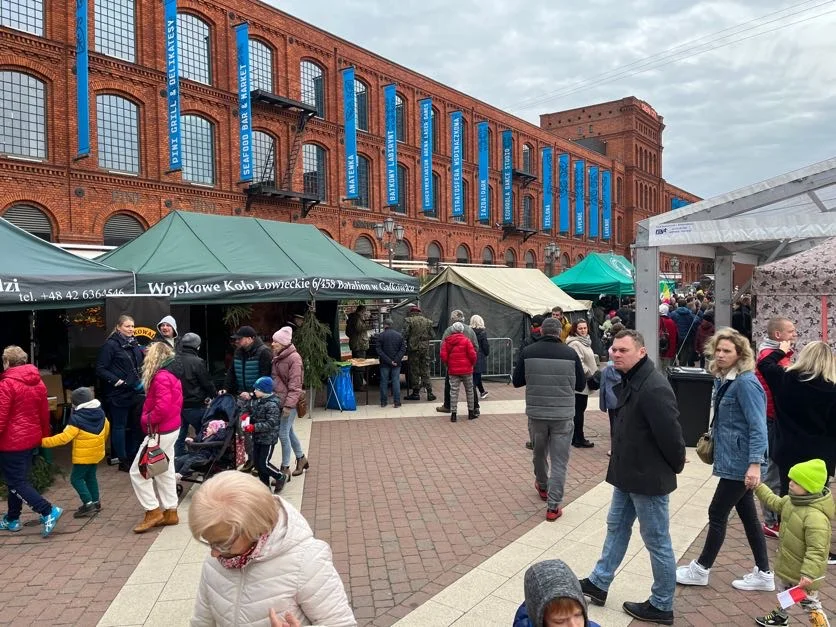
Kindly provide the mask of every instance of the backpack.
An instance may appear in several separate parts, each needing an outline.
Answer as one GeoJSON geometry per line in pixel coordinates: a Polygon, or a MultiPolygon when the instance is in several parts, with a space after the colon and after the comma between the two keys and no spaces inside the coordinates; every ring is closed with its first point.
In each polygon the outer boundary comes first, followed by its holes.
{"type": "Polygon", "coordinates": [[[660,318],[659,325],[658,348],[660,354],[665,354],[670,347],[670,338],[666,328],[666,326],[660,318]]]}

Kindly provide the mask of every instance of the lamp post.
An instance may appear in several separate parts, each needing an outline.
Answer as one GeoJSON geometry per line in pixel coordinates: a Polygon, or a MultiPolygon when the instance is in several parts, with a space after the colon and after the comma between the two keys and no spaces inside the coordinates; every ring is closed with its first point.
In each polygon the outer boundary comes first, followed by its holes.
{"type": "Polygon", "coordinates": [[[554,261],[559,258],[560,252],[560,247],[553,241],[547,244],[544,251],[545,253],[545,259],[547,263],[549,277],[554,275],[554,261]]]}
{"type": "Polygon", "coordinates": [[[397,224],[391,216],[387,216],[382,223],[375,224],[374,229],[377,240],[383,244],[384,248],[388,253],[388,267],[392,270],[396,243],[403,240],[405,229],[403,225],[397,224]]]}

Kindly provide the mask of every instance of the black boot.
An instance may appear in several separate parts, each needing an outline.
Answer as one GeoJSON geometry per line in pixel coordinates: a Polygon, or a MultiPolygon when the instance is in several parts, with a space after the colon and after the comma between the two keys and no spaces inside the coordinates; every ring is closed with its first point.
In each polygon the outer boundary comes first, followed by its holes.
{"type": "Polygon", "coordinates": [[[420,390],[412,390],[410,394],[404,397],[404,400],[417,401],[421,400],[420,399],[420,390]]]}
{"type": "Polygon", "coordinates": [[[427,400],[429,401],[433,401],[437,400],[437,398],[433,393],[431,389],[427,389],[427,400]]]}
{"type": "Polygon", "coordinates": [[[651,604],[649,600],[642,603],[628,602],[624,602],[623,607],[624,611],[629,615],[639,620],[654,623],[666,625],[674,625],[674,617],[672,611],[664,611],[657,608],[651,604]]]}
{"type": "Polygon", "coordinates": [[[455,411],[451,413],[451,416],[450,421],[454,423],[457,422],[457,414],[455,411]]]}
{"type": "Polygon", "coordinates": [[[474,411],[469,409],[468,414],[468,420],[473,420],[478,418],[480,416],[474,411]]]}

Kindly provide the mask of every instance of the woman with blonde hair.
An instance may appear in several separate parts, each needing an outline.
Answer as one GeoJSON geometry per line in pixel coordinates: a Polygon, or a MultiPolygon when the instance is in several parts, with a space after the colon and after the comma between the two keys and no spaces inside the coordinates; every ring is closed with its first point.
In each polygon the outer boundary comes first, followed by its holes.
{"type": "Polygon", "coordinates": [[[720,328],[706,343],[705,354],[708,359],[708,370],[715,376],[711,435],[714,445],[713,473],[719,480],[708,511],[708,533],[700,556],[689,564],[678,568],[676,574],[677,583],[685,585],[708,585],[710,570],[724,541],[730,512],[735,509],[743,525],[755,562],[753,571],[732,582],[732,586],[741,590],[774,591],[774,575],[770,569],[767,549],[752,491],[760,484],[760,470],[767,451],[766,400],[764,391],[754,372],[755,364],[754,354],[749,339],[731,328],[720,328]]]}
{"type": "Polygon", "coordinates": [[[331,627],[353,627],[357,624],[347,598],[342,581],[333,564],[330,548],[325,542],[314,538],[312,530],[300,512],[252,476],[228,470],[210,478],[196,490],[189,509],[189,524],[193,537],[209,545],[211,552],[204,562],[191,625],[197,627],[234,624],[240,626],[269,625],[271,613],[283,616],[288,624],[313,624],[331,627]]]}
{"type": "Polygon", "coordinates": [[[142,367],[142,383],[147,393],[141,416],[141,428],[146,435],[130,468],[130,476],[135,495],[145,511],[144,519],[132,530],[136,533],[143,533],[156,526],[178,525],[176,483],[174,462],[174,447],[179,434],[183,401],[181,381],[175,373],[174,350],[166,342],[156,342],[149,346],[142,367]],[[152,438],[158,441],[160,447],[170,460],[167,470],[153,478],[144,479],[139,470],[139,463],[143,448],[152,438]]]}
{"type": "Polygon", "coordinates": [[[487,358],[490,353],[490,348],[484,320],[480,315],[472,315],[470,321],[470,326],[476,335],[478,348],[477,353],[477,360],[474,366],[473,377],[474,386],[480,395],[481,400],[485,398],[490,394],[485,390],[482,380],[482,375],[487,372],[487,358]]]}

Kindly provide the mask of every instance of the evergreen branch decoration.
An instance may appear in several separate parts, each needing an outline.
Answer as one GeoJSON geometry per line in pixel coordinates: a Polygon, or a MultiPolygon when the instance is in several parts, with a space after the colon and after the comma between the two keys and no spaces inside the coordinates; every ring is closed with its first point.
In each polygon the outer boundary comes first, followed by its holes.
{"type": "Polygon", "coordinates": [[[303,323],[294,334],[293,342],[303,360],[304,372],[303,384],[304,388],[317,390],[323,388],[327,378],[338,371],[338,367],[328,354],[327,349],[327,339],[331,333],[329,327],[317,320],[313,306],[305,314],[303,323]]]}

